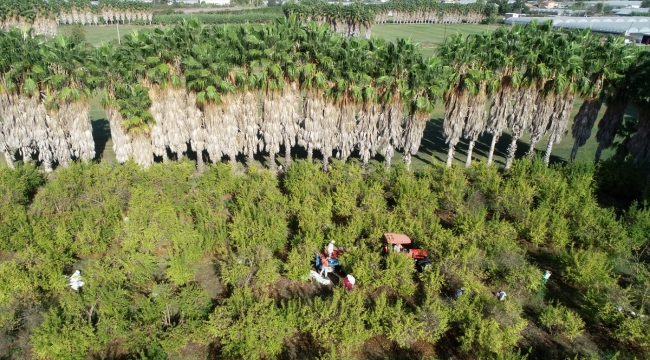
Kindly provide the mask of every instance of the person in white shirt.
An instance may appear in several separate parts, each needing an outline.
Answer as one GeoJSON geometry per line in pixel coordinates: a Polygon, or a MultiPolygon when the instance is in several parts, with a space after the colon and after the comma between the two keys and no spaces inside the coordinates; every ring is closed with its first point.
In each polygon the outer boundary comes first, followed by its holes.
{"type": "Polygon", "coordinates": [[[332,241],[328,244],[327,249],[328,257],[330,257],[331,259],[334,249],[334,245],[335,241],[332,241]]]}

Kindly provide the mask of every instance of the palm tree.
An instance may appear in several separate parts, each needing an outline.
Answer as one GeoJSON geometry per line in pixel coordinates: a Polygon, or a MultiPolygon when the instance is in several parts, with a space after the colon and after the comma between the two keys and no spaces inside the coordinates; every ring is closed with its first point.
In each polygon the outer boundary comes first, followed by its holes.
{"type": "Polygon", "coordinates": [[[540,57],[553,49],[549,49],[549,35],[552,29],[552,25],[548,22],[540,25],[536,22],[533,22],[524,29],[522,45],[522,49],[529,49],[527,54],[518,58],[520,65],[521,81],[517,82],[518,87],[515,93],[512,109],[508,117],[509,126],[512,130],[512,139],[507,150],[505,169],[507,170],[511,167],[517,147],[517,142],[532,122],[536,103],[540,88],[538,87],[543,83],[540,79],[548,78],[549,68],[540,57]]]}
{"type": "Polygon", "coordinates": [[[493,35],[493,43],[488,64],[488,68],[493,71],[495,81],[491,83],[489,89],[492,94],[492,103],[490,107],[486,127],[487,132],[493,135],[487,161],[488,166],[492,164],[495,146],[503,132],[507,127],[507,118],[511,111],[511,105],[515,90],[519,85],[521,81],[521,74],[520,69],[522,53],[520,46],[523,29],[520,25],[515,25],[508,31],[503,27],[496,30],[493,35]]]}
{"type": "Polygon", "coordinates": [[[445,116],[443,124],[444,135],[449,146],[447,158],[447,165],[449,168],[452,164],[455,147],[461,137],[469,109],[470,105],[470,89],[475,89],[479,87],[475,85],[480,81],[476,76],[478,72],[472,72],[473,78],[468,74],[474,64],[476,55],[474,48],[475,38],[469,36],[465,39],[459,35],[453,35],[445,41],[439,50],[441,58],[453,68],[447,83],[448,85],[444,98],[445,102],[445,116]]]}
{"type": "Polygon", "coordinates": [[[631,102],[635,105],[639,113],[639,120],[636,133],[631,138],[628,144],[628,148],[634,157],[635,163],[639,165],[646,161],[650,152],[650,85],[647,80],[648,72],[648,68],[650,65],[650,55],[644,51],[639,53],[637,58],[633,65],[629,69],[627,81],[629,92],[631,102]]]}
{"type": "Polygon", "coordinates": [[[421,60],[416,67],[412,67],[409,73],[409,88],[411,100],[408,104],[408,112],[405,123],[404,138],[404,149],[403,158],[406,163],[408,168],[411,162],[411,156],[418,152],[425,128],[426,124],[430,117],[435,101],[440,98],[444,85],[439,82],[444,78],[440,75],[443,68],[438,58],[431,57],[426,64],[421,60]]]}
{"type": "Polygon", "coordinates": [[[583,92],[584,102],[575,118],[572,128],[572,134],[575,140],[571,155],[571,161],[574,161],[579,147],[584,145],[591,134],[591,130],[596,120],[598,112],[607,93],[613,89],[613,84],[623,77],[632,60],[635,59],[635,54],[637,47],[633,45],[625,46],[622,38],[615,38],[609,35],[604,42],[597,39],[592,40],[590,47],[585,53],[585,68],[590,74],[588,78],[588,84],[583,92]]]}
{"type": "MultiPolygon", "coordinates": [[[[68,41],[61,36],[57,36],[51,41],[41,46],[40,51],[51,75],[45,79],[44,84],[47,96],[45,105],[49,112],[49,118],[45,119],[52,122],[52,126],[48,126],[52,135],[56,123],[59,128],[59,134],[63,132],[63,139],[65,139],[66,149],[61,149],[61,155],[54,157],[65,166],[71,156],[88,161],[95,157],[95,146],[92,134],[92,127],[90,119],[90,100],[94,89],[102,83],[101,72],[91,61],[89,52],[77,45],[68,41]]],[[[64,145],[63,141],[59,145],[64,145]]]]}
{"type": "Polygon", "coordinates": [[[123,163],[132,157],[136,162],[146,168],[153,163],[153,150],[151,138],[151,129],[156,122],[149,110],[151,106],[151,101],[148,88],[142,84],[146,74],[146,66],[137,58],[138,52],[133,47],[140,47],[148,39],[135,32],[127,36],[127,43],[132,46],[119,47],[114,51],[107,46],[101,47],[95,54],[98,67],[112,70],[108,75],[108,84],[104,94],[102,104],[106,110],[111,129],[111,137],[114,142],[113,146],[118,162],[123,163]]]}
{"type": "Polygon", "coordinates": [[[576,97],[579,90],[579,85],[585,77],[583,57],[584,59],[585,49],[590,40],[590,31],[587,29],[583,31],[570,33],[567,39],[555,34],[554,49],[560,49],[566,58],[564,61],[559,61],[555,67],[559,69],[558,74],[554,80],[554,86],[557,94],[553,116],[550,123],[549,136],[549,140],[544,158],[545,164],[549,164],[553,143],[559,143],[562,136],[566,131],[571,111],[576,97]]]}

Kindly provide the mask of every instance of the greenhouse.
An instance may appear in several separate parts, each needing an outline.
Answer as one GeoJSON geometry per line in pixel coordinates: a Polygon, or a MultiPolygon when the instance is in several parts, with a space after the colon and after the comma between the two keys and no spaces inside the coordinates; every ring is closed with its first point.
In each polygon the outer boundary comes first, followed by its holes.
{"type": "Polygon", "coordinates": [[[526,24],[534,20],[541,22],[552,20],[554,28],[563,28],[580,29],[591,28],[592,31],[596,32],[627,35],[636,34],[650,33],[650,18],[644,17],[576,17],[555,17],[551,18],[541,17],[526,17],[522,18],[511,18],[506,21],[506,25],[522,24],[526,24]]]}

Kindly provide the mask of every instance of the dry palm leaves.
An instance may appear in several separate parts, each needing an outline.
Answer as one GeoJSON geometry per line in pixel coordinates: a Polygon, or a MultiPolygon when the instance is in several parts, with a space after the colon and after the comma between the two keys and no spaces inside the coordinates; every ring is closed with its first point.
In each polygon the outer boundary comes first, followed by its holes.
{"type": "Polygon", "coordinates": [[[529,158],[533,159],[535,152],[535,146],[548,129],[551,119],[555,102],[555,95],[551,93],[546,95],[540,93],[537,97],[534,115],[529,128],[531,137],[529,150],[527,154],[529,158]]]}
{"type": "Polygon", "coordinates": [[[549,130],[550,134],[548,143],[544,158],[545,163],[549,164],[553,145],[553,143],[560,143],[563,134],[565,134],[567,129],[568,123],[575,99],[575,95],[571,93],[566,93],[557,97],[556,100],[553,114],[551,120],[549,130]]]}

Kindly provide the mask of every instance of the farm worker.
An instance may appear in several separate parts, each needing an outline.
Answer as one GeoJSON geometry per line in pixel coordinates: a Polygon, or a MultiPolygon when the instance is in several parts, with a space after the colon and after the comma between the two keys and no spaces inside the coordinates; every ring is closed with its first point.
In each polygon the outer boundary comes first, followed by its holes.
{"type": "Polygon", "coordinates": [[[343,282],[347,290],[350,291],[352,290],[356,280],[352,275],[348,274],[343,280],[343,282]]]}
{"type": "Polygon", "coordinates": [[[506,293],[504,291],[500,290],[500,291],[493,293],[500,301],[503,301],[505,299],[506,295],[506,293]]]}
{"type": "Polygon", "coordinates": [[[328,244],[327,249],[328,257],[330,257],[331,259],[334,249],[334,245],[335,241],[332,241],[328,244]]]}
{"type": "Polygon", "coordinates": [[[80,274],[80,270],[76,270],[73,274],[69,279],[69,285],[73,290],[77,291],[78,289],[84,285],[84,283],[80,274]]]}
{"type": "Polygon", "coordinates": [[[328,272],[332,270],[331,269],[329,266],[329,262],[327,258],[322,258],[321,261],[321,265],[320,276],[325,277],[325,278],[328,276],[328,272]]]}
{"type": "Polygon", "coordinates": [[[394,252],[397,252],[398,253],[402,251],[403,250],[403,246],[400,244],[394,244],[393,248],[394,252]]]}
{"type": "Polygon", "coordinates": [[[463,288],[465,287],[460,287],[462,288],[457,289],[455,293],[455,299],[457,299],[461,296],[462,296],[463,293],[465,289],[463,288]]]}
{"type": "Polygon", "coordinates": [[[550,278],[551,274],[552,273],[548,270],[546,270],[543,276],[543,283],[546,283],[549,278],[550,278]]]}

